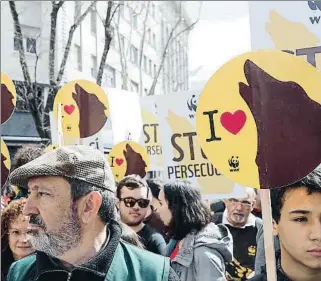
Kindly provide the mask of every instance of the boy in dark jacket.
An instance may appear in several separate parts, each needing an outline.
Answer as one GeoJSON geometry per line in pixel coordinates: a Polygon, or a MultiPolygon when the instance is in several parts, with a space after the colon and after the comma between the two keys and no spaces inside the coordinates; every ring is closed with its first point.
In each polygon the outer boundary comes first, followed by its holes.
{"type": "MultiPolygon", "coordinates": [[[[273,234],[278,236],[280,244],[280,251],[277,255],[277,281],[321,281],[321,164],[317,169],[301,180],[289,186],[271,190],[272,213],[273,219],[273,234]]],[[[267,281],[266,271],[252,278],[251,281],[267,281]]]]}

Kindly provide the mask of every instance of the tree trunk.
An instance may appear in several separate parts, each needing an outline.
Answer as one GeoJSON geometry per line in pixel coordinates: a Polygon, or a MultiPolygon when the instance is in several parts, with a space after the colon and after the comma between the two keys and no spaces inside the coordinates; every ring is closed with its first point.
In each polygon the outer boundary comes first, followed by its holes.
{"type": "Polygon", "coordinates": [[[106,63],[107,56],[110,48],[110,44],[112,39],[112,36],[110,31],[111,15],[112,1],[108,1],[108,5],[107,9],[106,16],[104,24],[105,38],[103,53],[101,59],[99,69],[97,76],[96,83],[100,86],[101,86],[102,78],[104,71],[104,70],[106,63]]]}
{"type": "Polygon", "coordinates": [[[144,28],[143,29],[143,34],[140,43],[140,48],[139,67],[139,80],[140,78],[139,84],[139,89],[141,97],[143,94],[143,74],[142,67],[143,53],[145,40],[146,34],[146,30],[147,22],[149,14],[150,1],[148,1],[146,9],[146,12],[145,17],[143,23],[144,28]]]}

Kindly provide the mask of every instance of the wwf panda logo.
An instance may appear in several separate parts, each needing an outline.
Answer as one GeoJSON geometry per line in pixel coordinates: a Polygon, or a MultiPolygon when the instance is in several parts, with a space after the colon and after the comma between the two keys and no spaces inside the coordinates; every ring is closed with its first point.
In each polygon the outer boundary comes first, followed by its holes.
{"type": "Polygon", "coordinates": [[[239,171],[239,158],[238,156],[234,157],[236,156],[232,156],[228,161],[228,163],[231,169],[230,170],[231,172],[235,172],[239,171]]]}
{"type": "Polygon", "coordinates": [[[187,101],[187,105],[189,110],[192,111],[196,112],[197,108],[197,103],[198,99],[196,95],[192,95],[192,97],[187,101]]]}

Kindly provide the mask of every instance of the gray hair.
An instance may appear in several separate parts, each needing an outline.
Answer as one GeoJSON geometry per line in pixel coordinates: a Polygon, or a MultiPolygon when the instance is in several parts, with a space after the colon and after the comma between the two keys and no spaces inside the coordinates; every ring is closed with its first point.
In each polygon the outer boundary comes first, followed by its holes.
{"type": "Polygon", "coordinates": [[[115,220],[116,218],[116,214],[115,195],[108,190],[105,190],[101,188],[96,187],[86,182],[76,179],[66,178],[66,179],[69,183],[71,187],[71,195],[72,199],[74,202],[78,200],[82,197],[86,195],[91,192],[96,191],[100,193],[102,197],[102,203],[99,209],[98,214],[101,220],[106,224],[108,224],[111,220],[115,220]]]}

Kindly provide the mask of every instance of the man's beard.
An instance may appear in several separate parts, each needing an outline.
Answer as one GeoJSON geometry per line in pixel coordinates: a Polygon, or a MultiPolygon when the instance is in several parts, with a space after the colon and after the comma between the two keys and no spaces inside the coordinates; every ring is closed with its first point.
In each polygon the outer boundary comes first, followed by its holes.
{"type": "Polygon", "coordinates": [[[53,257],[57,257],[61,256],[68,251],[73,248],[79,245],[82,237],[81,232],[81,227],[79,218],[77,212],[77,207],[75,203],[73,203],[71,208],[69,214],[60,220],[61,224],[60,229],[52,231],[48,231],[45,224],[42,220],[40,216],[32,215],[30,217],[30,223],[37,225],[41,227],[41,229],[35,229],[31,231],[31,236],[30,241],[33,247],[37,250],[45,253],[53,257]]]}

